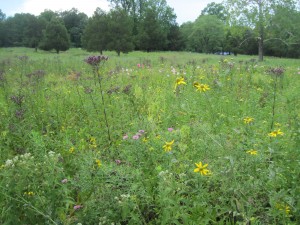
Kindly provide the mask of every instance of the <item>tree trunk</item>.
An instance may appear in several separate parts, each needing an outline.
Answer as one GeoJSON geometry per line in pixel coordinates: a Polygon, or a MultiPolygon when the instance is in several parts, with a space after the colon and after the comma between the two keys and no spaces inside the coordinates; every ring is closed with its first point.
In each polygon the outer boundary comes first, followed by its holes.
{"type": "Polygon", "coordinates": [[[263,61],[263,37],[260,36],[258,42],[258,53],[259,61],[263,61]]]}
{"type": "Polygon", "coordinates": [[[263,8],[263,2],[260,0],[259,2],[258,0],[259,14],[259,30],[258,47],[258,53],[259,61],[263,61],[264,40],[264,25],[263,8]]]}

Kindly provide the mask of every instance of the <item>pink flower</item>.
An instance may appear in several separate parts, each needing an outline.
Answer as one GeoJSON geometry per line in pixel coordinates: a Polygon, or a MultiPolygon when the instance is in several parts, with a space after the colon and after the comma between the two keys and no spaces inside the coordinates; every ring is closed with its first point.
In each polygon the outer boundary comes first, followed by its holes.
{"type": "Polygon", "coordinates": [[[68,182],[68,178],[67,180],[66,178],[62,180],[62,181],[60,182],[64,184],[68,182]]]}
{"type": "Polygon", "coordinates": [[[137,64],[137,67],[140,68],[141,66],[141,64],[137,64]]]}
{"type": "Polygon", "coordinates": [[[172,128],[168,128],[168,131],[171,132],[175,129],[172,128]]]}
{"type": "Polygon", "coordinates": [[[76,205],[72,208],[74,208],[74,210],[78,210],[84,206],[81,205],[76,205]]]}
{"type": "Polygon", "coordinates": [[[142,130],[137,131],[142,134],[145,133],[145,132],[146,131],[142,130]]]}
{"type": "Polygon", "coordinates": [[[123,137],[123,141],[124,140],[128,139],[128,135],[126,133],[123,137]]]}
{"type": "Polygon", "coordinates": [[[121,164],[121,160],[117,159],[116,161],[115,159],[115,162],[117,165],[121,164]]]}
{"type": "Polygon", "coordinates": [[[134,135],[132,138],[135,140],[139,139],[140,136],[138,135],[134,135]]]}

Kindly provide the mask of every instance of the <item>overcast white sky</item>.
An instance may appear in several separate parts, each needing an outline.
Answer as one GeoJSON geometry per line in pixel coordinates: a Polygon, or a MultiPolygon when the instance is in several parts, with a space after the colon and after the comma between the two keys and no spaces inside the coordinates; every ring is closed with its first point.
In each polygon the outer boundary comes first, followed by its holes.
{"type": "MultiPolygon", "coordinates": [[[[36,15],[38,15],[46,9],[49,9],[55,11],[65,10],[69,10],[74,7],[78,9],[81,12],[83,12],[89,16],[91,16],[96,8],[99,7],[105,10],[109,10],[109,3],[105,0],[0,0],[0,10],[8,16],[12,16],[16,13],[30,13],[36,15]]],[[[173,8],[177,17],[177,23],[181,24],[188,21],[193,21],[201,14],[201,10],[209,3],[214,2],[220,3],[223,0],[167,0],[168,5],[173,8]]]]}

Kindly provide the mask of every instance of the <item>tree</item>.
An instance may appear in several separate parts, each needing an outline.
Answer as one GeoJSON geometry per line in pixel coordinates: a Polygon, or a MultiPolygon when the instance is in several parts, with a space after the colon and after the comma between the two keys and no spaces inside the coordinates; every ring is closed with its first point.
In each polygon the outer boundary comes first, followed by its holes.
{"type": "Polygon", "coordinates": [[[228,16],[226,10],[225,6],[223,4],[219,3],[211,2],[213,3],[209,3],[201,12],[201,15],[213,15],[217,16],[220,20],[225,22],[226,21],[228,16]]]}
{"type": "Polygon", "coordinates": [[[259,61],[263,61],[264,47],[265,29],[272,14],[276,6],[287,6],[291,7],[295,5],[295,0],[227,0],[227,6],[231,16],[231,23],[235,23],[238,22],[243,23],[243,19],[248,25],[256,27],[258,35],[257,39],[258,41],[258,49],[259,61]]]}
{"type": "Polygon", "coordinates": [[[176,26],[178,26],[176,22],[176,16],[173,9],[169,7],[166,0],[109,0],[115,8],[121,8],[127,12],[129,16],[133,18],[133,30],[132,32],[136,49],[144,50],[148,51],[155,50],[166,50],[170,46],[170,42],[174,42],[176,26]],[[173,40],[168,40],[169,36],[173,40]]]}
{"type": "Polygon", "coordinates": [[[70,44],[69,40],[69,36],[66,28],[63,23],[56,18],[52,18],[50,22],[48,24],[44,33],[44,35],[40,48],[44,50],[50,50],[55,49],[57,54],[61,51],[65,51],[65,50],[69,49],[70,44]]]}
{"type": "Polygon", "coordinates": [[[180,29],[178,25],[176,24],[172,26],[171,26],[167,37],[168,41],[168,44],[167,49],[173,51],[178,51],[183,50],[184,46],[183,37],[180,31],[180,29]]]}
{"type": "Polygon", "coordinates": [[[153,9],[149,8],[146,12],[143,19],[140,21],[138,33],[138,41],[139,39],[138,45],[139,49],[144,50],[148,51],[147,52],[155,50],[161,50],[165,48],[166,48],[167,42],[167,35],[157,17],[157,12],[153,9]]]}
{"type": "Polygon", "coordinates": [[[6,16],[2,11],[0,8],[0,22],[4,21],[6,17],[6,16]]]}
{"type": "Polygon", "coordinates": [[[0,47],[2,47],[4,43],[5,32],[4,25],[5,20],[6,16],[1,10],[0,8],[0,47]]]}
{"type": "Polygon", "coordinates": [[[43,34],[44,25],[42,20],[35,16],[31,15],[28,19],[27,24],[24,31],[24,42],[25,46],[35,48],[35,51],[37,51],[38,46],[41,40],[42,40],[43,34]]]}
{"type": "Polygon", "coordinates": [[[115,8],[110,11],[108,15],[108,21],[107,19],[108,24],[107,41],[107,47],[109,50],[113,50],[117,52],[117,53],[119,57],[121,52],[122,52],[126,53],[133,50],[134,48],[132,37],[133,25],[133,19],[128,15],[126,11],[120,8],[115,8]]]}
{"type": "Polygon", "coordinates": [[[193,45],[190,40],[191,33],[193,32],[193,27],[194,23],[189,21],[190,22],[183,23],[180,27],[180,32],[182,36],[183,42],[183,46],[184,50],[188,51],[192,51],[195,49],[191,46],[193,45]]]}
{"type": "Polygon", "coordinates": [[[300,23],[300,12],[294,9],[279,6],[275,9],[273,17],[270,20],[270,22],[266,28],[266,32],[268,37],[265,41],[265,51],[266,55],[272,55],[280,57],[295,57],[295,58],[300,56],[300,29],[299,31],[300,23]]]}
{"type": "Polygon", "coordinates": [[[78,10],[74,8],[72,8],[72,9],[68,11],[64,11],[60,13],[60,15],[63,20],[67,30],[70,36],[70,41],[72,46],[75,47],[81,47],[81,39],[83,32],[84,29],[87,23],[88,18],[86,14],[78,12],[78,10]]]}
{"type": "Polygon", "coordinates": [[[108,15],[102,10],[103,9],[97,8],[93,16],[89,19],[85,28],[83,32],[82,38],[82,42],[83,48],[84,48],[88,51],[99,51],[102,55],[102,53],[106,48],[107,50],[107,41],[108,23],[108,15]]]}
{"type": "Polygon", "coordinates": [[[209,53],[213,53],[216,51],[222,51],[222,42],[224,38],[224,25],[216,16],[212,15],[202,15],[196,20],[193,26],[192,32],[190,36],[189,37],[189,41],[190,41],[194,51],[199,52],[209,53]]]}

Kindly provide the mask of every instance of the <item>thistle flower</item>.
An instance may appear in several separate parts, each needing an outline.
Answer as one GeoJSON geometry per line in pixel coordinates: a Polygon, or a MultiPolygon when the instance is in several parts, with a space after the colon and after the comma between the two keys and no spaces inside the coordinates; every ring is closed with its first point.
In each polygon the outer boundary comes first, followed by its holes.
{"type": "Polygon", "coordinates": [[[139,135],[135,135],[131,138],[135,140],[136,140],[140,138],[140,136],[139,135]]]}
{"type": "Polygon", "coordinates": [[[172,142],[166,142],[164,146],[163,147],[166,152],[168,152],[172,150],[172,145],[174,144],[174,140],[170,141],[172,142]]]}
{"type": "Polygon", "coordinates": [[[68,179],[64,178],[66,179],[60,180],[62,181],[60,182],[64,184],[68,182],[68,179]]]}
{"type": "Polygon", "coordinates": [[[198,162],[200,163],[195,163],[195,164],[197,168],[194,169],[194,172],[197,173],[199,172],[202,176],[205,176],[210,175],[210,170],[207,169],[208,164],[204,164],[203,166],[202,162],[198,162]]]}
{"type": "Polygon", "coordinates": [[[84,206],[81,205],[76,205],[72,208],[74,208],[74,210],[78,210],[84,206]]]}
{"type": "Polygon", "coordinates": [[[85,62],[93,66],[97,66],[99,65],[101,61],[107,61],[108,59],[108,57],[103,55],[99,55],[101,56],[89,56],[89,57],[85,59],[85,62]]]}

